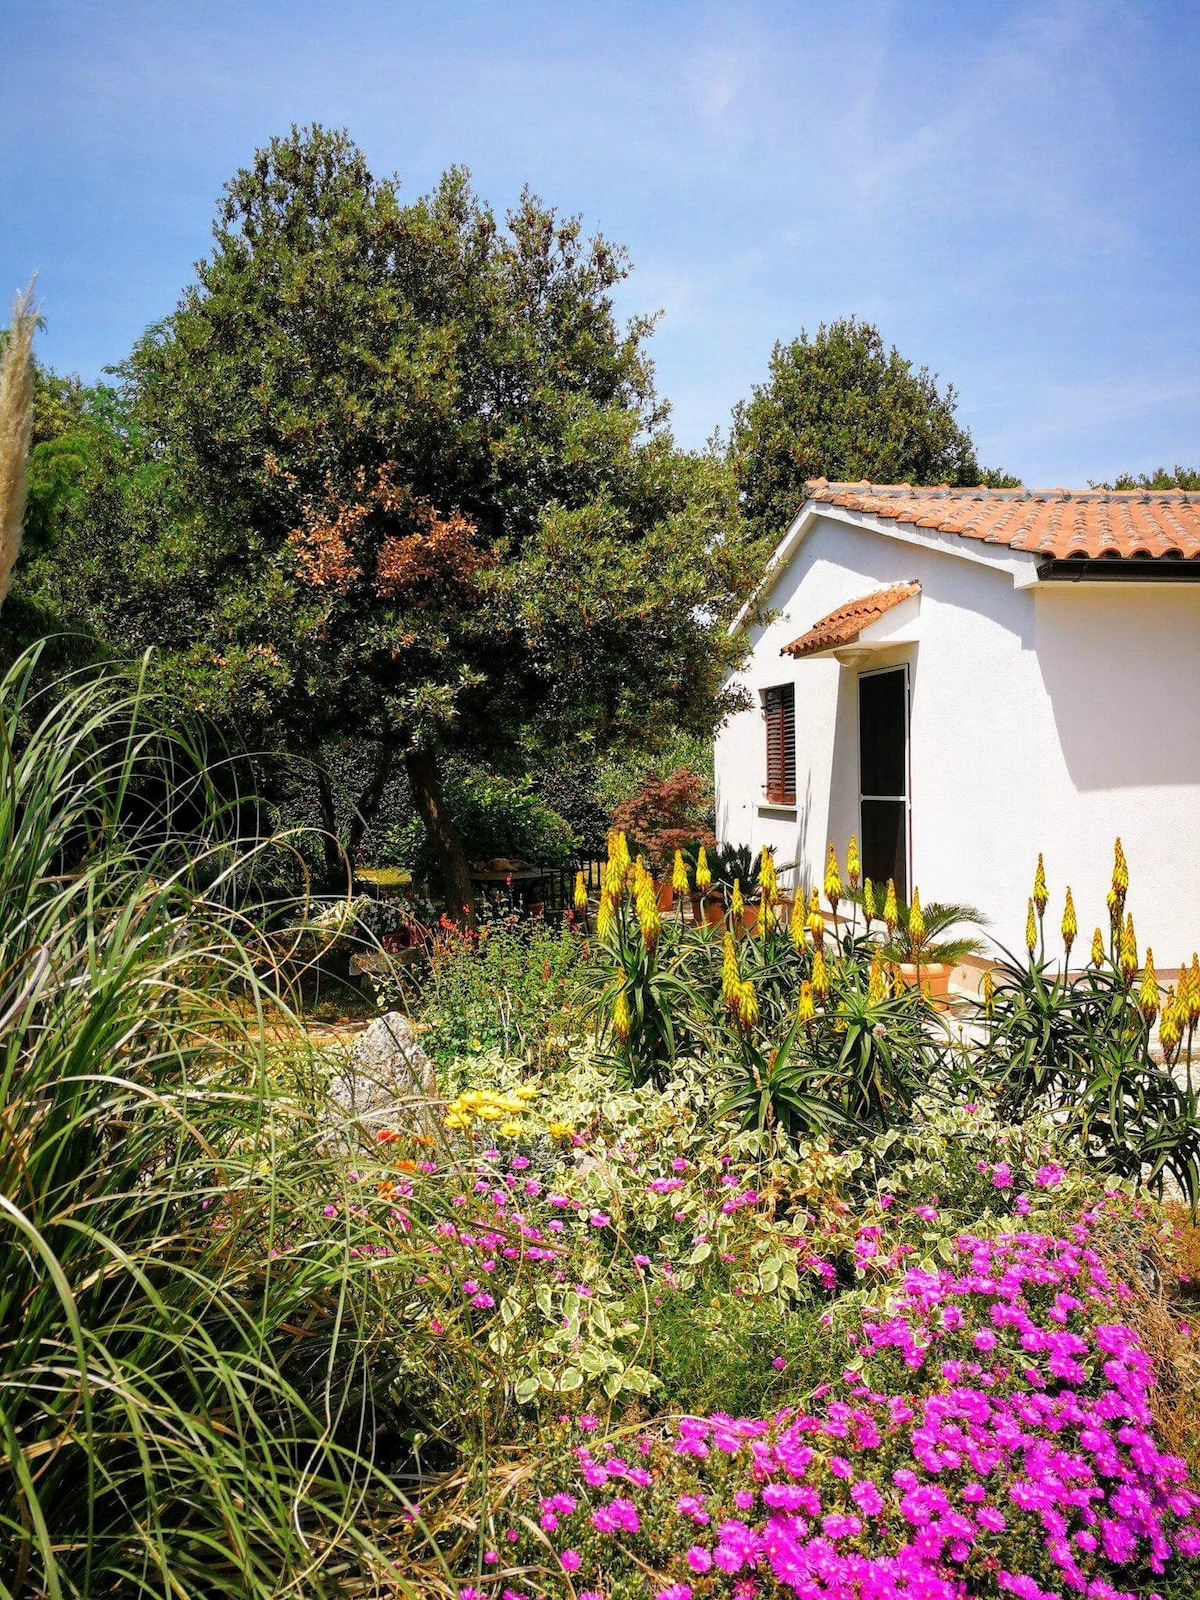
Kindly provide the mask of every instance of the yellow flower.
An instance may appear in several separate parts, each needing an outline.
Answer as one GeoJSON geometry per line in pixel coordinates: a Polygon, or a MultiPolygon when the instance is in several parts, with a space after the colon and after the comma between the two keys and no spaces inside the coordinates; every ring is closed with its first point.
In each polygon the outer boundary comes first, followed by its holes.
{"type": "Polygon", "coordinates": [[[800,885],[797,884],[794,891],[789,927],[791,937],[794,945],[799,948],[803,945],[806,922],[806,904],[800,885]]]}
{"type": "Polygon", "coordinates": [[[613,1025],[614,1031],[619,1039],[624,1042],[628,1039],[632,1025],[632,1015],[625,987],[623,986],[617,995],[613,1015],[613,1025]]]}
{"type": "Polygon", "coordinates": [[[812,968],[812,989],[815,996],[823,1001],[828,994],[830,985],[827,966],[822,945],[818,944],[814,950],[812,968]]]}
{"type": "Polygon", "coordinates": [[[993,1008],[994,1001],[995,987],[992,971],[989,967],[984,972],[981,988],[985,1013],[990,1014],[993,1008]]]}
{"type": "Polygon", "coordinates": [[[907,986],[901,967],[898,963],[893,963],[891,968],[892,984],[892,993],[897,999],[906,992],[907,986]]]}
{"type": "Polygon", "coordinates": [[[615,869],[622,881],[631,864],[631,860],[626,837],[623,831],[615,830],[608,835],[609,861],[615,869]]]}
{"type": "Polygon", "coordinates": [[[1138,966],[1138,954],[1132,913],[1128,913],[1122,932],[1119,951],[1120,967],[1126,983],[1130,984],[1138,966]]]}
{"type": "Polygon", "coordinates": [[[1114,863],[1112,885],[1123,903],[1129,887],[1129,876],[1127,863],[1120,838],[1116,837],[1114,851],[1114,863]]]}
{"type": "Polygon", "coordinates": [[[1189,976],[1188,1016],[1189,1022],[1194,1025],[1200,1018],[1200,956],[1194,951],[1189,976]]]}
{"type": "Polygon", "coordinates": [[[469,1127],[471,1119],[466,1115],[458,1111],[448,1110],[444,1118],[444,1126],[455,1129],[460,1129],[469,1127]]]}
{"type": "Polygon", "coordinates": [[[751,980],[745,979],[739,983],[737,997],[737,1013],[743,1028],[748,1030],[755,1026],[759,1019],[759,1008],[755,989],[751,980]]]}
{"type": "Polygon", "coordinates": [[[724,935],[722,970],[722,999],[728,1005],[732,1004],[740,978],[735,943],[732,935],[727,929],[724,935]]]}
{"type": "Polygon", "coordinates": [[[648,872],[643,867],[635,892],[635,907],[646,951],[653,951],[662,930],[662,923],[657,903],[657,895],[654,883],[648,872]]]}
{"type": "Polygon", "coordinates": [[[606,885],[602,892],[596,918],[596,933],[599,940],[605,941],[611,928],[614,910],[614,904],[613,899],[606,885]]]}
{"type": "Polygon", "coordinates": [[[712,880],[707,858],[705,847],[701,845],[698,852],[695,877],[696,887],[700,894],[705,895],[710,888],[712,880]]]}
{"type": "Polygon", "coordinates": [[[517,1137],[522,1131],[522,1124],[518,1121],[512,1119],[501,1124],[498,1130],[499,1133],[507,1137],[517,1137]]]}
{"type": "Polygon", "coordinates": [[[515,1096],[522,1101],[527,1102],[537,1098],[541,1092],[537,1087],[530,1085],[523,1085],[516,1088],[514,1091],[515,1096]]]}
{"type": "Polygon", "coordinates": [[[807,922],[808,931],[812,934],[814,944],[822,943],[825,926],[824,919],[820,912],[818,891],[814,888],[811,892],[807,922]]]}
{"type": "Polygon", "coordinates": [[[588,892],[583,873],[580,869],[576,875],[574,893],[574,902],[575,910],[581,913],[585,911],[588,903],[588,892]]]}
{"type": "Polygon", "coordinates": [[[1034,901],[1031,897],[1028,902],[1027,918],[1025,932],[1025,941],[1031,960],[1037,947],[1038,939],[1038,927],[1034,901]]]}
{"type": "Polygon", "coordinates": [[[1066,953],[1066,958],[1069,963],[1071,949],[1078,932],[1078,927],[1071,889],[1069,885],[1066,890],[1065,903],[1061,926],[1061,931],[1066,953]]]}
{"type": "Polygon", "coordinates": [[[735,878],[731,897],[730,914],[736,925],[741,920],[744,907],[744,900],[739,879],[735,878]]]}
{"type": "Polygon", "coordinates": [[[773,905],[778,898],[778,882],[775,868],[773,847],[764,847],[761,853],[758,879],[761,901],[764,910],[773,905]]]}
{"type": "Polygon", "coordinates": [[[803,980],[801,984],[799,997],[797,1005],[797,1018],[804,1025],[810,1025],[815,1020],[816,1012],[811,981],[803,980]]]}
{"type": "Polygon", "coordinates": [[[681,851],[676,849],[674,856],[672,883],[673,891],[684,896],[689,893],[690,887],[687,869],[681,851]]]}
{"type": "Polygon", "coordinates": [[[557,1138],[570,1138],[575,1131],[570,1125],[560,1121],[552,1121],[547,1123],[547,1133],[551,1136],[557,1138]]]}
{"type": "Polygon", "coordinates": [[[1182,1037],[1183,1023],[1182,1008],[1173,986],[1169,990],[1159,1029],[1159,1042],[1168,1061],[1178,1046],[1182,1037]]]}
{"type": "Polygon", "coordinates": [[[899,914],[897,898],[894,882],[890,877],[887,884],[887,889],[883,914],[883,920],[890,936],[899,925],[899,914]]]}
{"type": "Polygon", "coordinates": [[[870,966],[867,997],[869,1005],[879,1005],[887,996],[887,986],[881,957],[877,948],[872,955],[870,966]]]}
{"type": "Polygon", "coordinates": [[[1091,963],[1098,967],[1104,964],[1105,956],[1105,947],[1100,928],[1098,926],[1094,932],[1091,949],[1091,963]]]}
{"type": "Polygon", "coordinates": [[[494,1104],[490,1102],[482,1104],[477,1108],[476,1115],[485,1120],[492,1121],[497,1121],[504,1115],[503,1111],[494,1104]]]}
{"type": "Polygon", "coordinates": [[[830,904],[832,913],[836,915],[838,904],[842,895],[842,887],[838,862],[834,846],[831,840],[827,847],[827,857],[824,882],[824,892],[830,904]]]}
{"type": "Polygon", "coordinates": [[[1044,866],[1043,855],[1039,852],[1035,876],[1033,895],[1033,900],[1039,919],[1043,916],[1048,899],[1048,893],[1044,866]]]}
{"type": "Polygon", "coordinates": [[[1160,997],[1154,966],[1152,949],[1147,947],[1142,979],[1138,993],[1138,1006],[1148,1025],[1152,1025],[1159,1009],[1160,997]]]}
{"type": "Polygon", "coordinates": [[[874,887],[870,879],[866,879],[863,888],[863,908],[868,930],[877,913],[874,891],[874,887]]]}
{"type": "Polygon", "coordinates": [[[861,875],[861,861],[856,836],[852,834],[848,843],[846,863],[847,876],[852,889],[857,888],[861,875]]]}
{"type": "Polygon", "coordinates": [[[926,925],[919,899],[919,890],[914,886],[908,920],[908,930],[910,942],[915,950],[923,944],[926,933],[926,925]]]}

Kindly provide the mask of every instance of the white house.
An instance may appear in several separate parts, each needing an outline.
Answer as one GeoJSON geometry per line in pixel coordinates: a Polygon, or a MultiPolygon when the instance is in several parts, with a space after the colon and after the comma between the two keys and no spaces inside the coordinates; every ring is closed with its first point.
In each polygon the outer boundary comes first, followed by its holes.
{"type": "Polygon", "coordinates": [[[835,484],[816,479],[736,627],[748,630],[749,660],[735,678],[751,702],[720,729],[715,752],[717,836],[731,842],[774,846],[778,864],[796,862],[799,883],[820,885],[828,839],[843,859],[848,837],[858,835],[866,873],[923,898],[972,902],[988,914],[992,938],[1014,951],[1023,948],[1026,912],[1038,851],[1044,852],[1051,896],[1047,926],[1057,928],[1065,885],[1073,889],[1085,961],[1094,925],[1104,926],[1115,835],[1122,838],[1132,878],[1129,901],[1141,948],[1151,945],[1159,970],[1176,969],[1200,943],[1200,494],[1183,492],[1036,491],[835,484]]]}

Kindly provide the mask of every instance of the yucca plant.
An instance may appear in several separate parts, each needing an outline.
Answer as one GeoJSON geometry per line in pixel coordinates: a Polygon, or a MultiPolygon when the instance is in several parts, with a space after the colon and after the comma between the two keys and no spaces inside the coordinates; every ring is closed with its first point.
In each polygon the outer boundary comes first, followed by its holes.
{"type": "Polygon", "coordinates": [[[408,1590],[372,1537],[382,1514],[399,1509],[371,1464],[366,1277],[355,1278],[345,1238],[314,1224],[320,1200],[346,1181],[315,1102],[276,1103],[263,1022],[290,1020],[263,977],[270,951],[239,912],[234,888],[252,865],[230,835],[230,815],[206,775],[210,753],[137,674],[105,673],[34,691],[36,649],[0,678],[0,1596],[279,1596],[408,1590]],[[199,822],[182,838],[177,825],[181,806],[199,822]]]}

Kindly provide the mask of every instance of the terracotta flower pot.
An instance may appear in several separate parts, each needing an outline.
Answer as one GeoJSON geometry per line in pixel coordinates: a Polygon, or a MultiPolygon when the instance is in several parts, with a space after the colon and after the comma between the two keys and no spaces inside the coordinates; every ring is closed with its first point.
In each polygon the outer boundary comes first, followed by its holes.
{"type": "Polygon", "coordinates": [[[674,893],[670,877],[666,877],[657,884],[657,904],[660,912],[668,912],[674,909],[674,893]]]}
{"type": "Polygon", "coordinates": [[[725,918],[725,908],[719,896],[710,896],[703,903],[703,920],[706,926],[713,927],[721,925],[725,918]]]}
{"type": "Polygon", "coordinates": [[[916,963],[901,963],[899,970],[904,981],[908,987],[913,987],[919,980],[922,987],[935,1002],[946,1002],[949,997],[949,982],[953,967],[949,964],[938,962],[920,963],[919,969],[916,963]]]}
{"type": "Polygon", "coordinates": [[[756,930],[759,923],[760,909],[759,905],[745,905],[742,911],[742,922],[745,929],[752,932],[756,930]]]}

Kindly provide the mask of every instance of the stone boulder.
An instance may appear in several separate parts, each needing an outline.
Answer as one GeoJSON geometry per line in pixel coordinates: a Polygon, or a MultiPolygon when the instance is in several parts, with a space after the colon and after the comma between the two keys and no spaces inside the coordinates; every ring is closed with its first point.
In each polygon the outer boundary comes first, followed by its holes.
{"type": "Polygon", "coordinates": [[[434,1103],[439,1091],[433,1066],[418,1042],[413,1022],[401,1013],[391,1011],[373,1021],[355,1040],[348,1063],[330,1085],[334,1098],[373,1141],[382,1127],[424,1133],[436,1133],[440,1120],[434,1103]]]}

